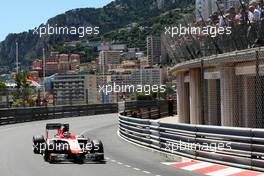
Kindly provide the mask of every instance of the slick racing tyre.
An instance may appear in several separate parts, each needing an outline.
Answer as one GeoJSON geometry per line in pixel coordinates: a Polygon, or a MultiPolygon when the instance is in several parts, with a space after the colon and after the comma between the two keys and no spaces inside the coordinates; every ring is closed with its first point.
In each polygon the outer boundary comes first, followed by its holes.
{"type": "Polygon", "coordinates": [[[46,152],[45,152],[43,156],[43,158],[45,162],[49,162],[51,164],[55,163],[55,160],[50,153],[46,152]]]}
{"type": "Polygon", "coordinates": [[[92,153],[94,153],[101,154],[97,156],[95,160],[98,161],[103,161],[104,159],[104,150],[103,145],[101,141],[102,140],[92,140],[93,150],[92,148],[92,153]]]}
{"type": "Polygon", "coordinates": [[[41,148],[45,143],[45,141],[44,136],[40,135],[42,136],[34,136],[33,139],[33,152],[36,154],[40,154],[41,152],[41,148]]]}

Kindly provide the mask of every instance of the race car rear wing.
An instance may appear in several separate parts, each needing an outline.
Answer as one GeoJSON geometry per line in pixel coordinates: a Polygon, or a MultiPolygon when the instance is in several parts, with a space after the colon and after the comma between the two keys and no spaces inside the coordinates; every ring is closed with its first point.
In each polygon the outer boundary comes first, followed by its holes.
{"type": "Polygon", "coordinates": [[[69,131],[69,124],[55,123],[48,123],[50,124],[46,124],[46,130],[58,130],[62,128],[60,127],[64,127],[65,131],[69,131]]]}
{"type": "Polygon", "coordinates": [[[48,123],[50,124],[46,124],[46,130],[45,139],[47,140],[49,136],[49,132],[47,131],[52,130],[57,130],[57,135],[63,126],[63,130],[64,132],[69,131],[69,124],[55,123],[48,123]]]}

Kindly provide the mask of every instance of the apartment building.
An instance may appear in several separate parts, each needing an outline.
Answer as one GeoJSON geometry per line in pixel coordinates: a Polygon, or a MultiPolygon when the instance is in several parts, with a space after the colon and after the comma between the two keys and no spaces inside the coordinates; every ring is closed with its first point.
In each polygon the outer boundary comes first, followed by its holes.
{"type": "Polygon", "coordinates": [[[57,105],[74,104],[96,104],[97,102],[97,84],[96,75],[80,74],[72,74],[69,73],[65,74],[59,74],[54,77],[53,84],[53,89],[55,102],[57,105]]]}
{"type": "Polygon", "coordinates": [[[156,67],[158,68],[152,68],[140,69],[136,69],[132,71],[131,72],[131,83],[135,85],[159,85],[164,83],[167,77],[167,69],[165,68],[160,68],[156,67]]]}
{"type": "MultiPolygon", "coordinates": [[[[66,72],[71,70],[75,70],[79,67],[80,63],[80,56],[77,54],[60,54],[57,52],[51,52],[50,56],[45,59],[45,69],[46,75],[51,75],[57,73],[66,73],[66,72]]],[[[32,62],[32,70],[39,73],[38,74],[41,78],[43,71],[43,60],[41,59],[37,59],[32,62]]]]}
{"type": "Polygon", "coordinates": [[[107,82],[114,83],[118,85],[158,85],[163,84],[166,80],[168,75],[167,74],[167,68],[160,68],[156,67],[158,68],[154,68],[136,69],[130,70],[128,74],[128,72],[124,73],[118,73],[110,75],[112,80],[107,82]]]}
{"type": "Polygon", "coordinates": [[[121,63],[121,53],[123,52],[119,51],[101,51],[99,54],[98,67],[99,65],[99,72],[104,74],[108,73],[109,69],[113,67],[112,66],[116,65],[120,65],[121,63]]]}
{"type": "MultiPolygon", "coordinates": [[[[241,5],[239,0],[223,0],[224,8],[226,12],[228,11],[230,7],[234,7],[237,11],[241,5]]],[[[241,2],[243,2],[242,0],[241,2]]]]}
{"type": "Polygon", "coordinates": [[[206,21],[209,17],[211,15],[215,12],[218,11],[217,2],[220,8],[220,5],[222,8],[223,4],[223,1],[221,0],[196,0],[196,18],[197,20],[201,18],[202,15],[203,20],[205,20],[206,21]]]}
{"type": "Polygon", "coordinates": [[[201,18],[201,15],[203,19],[206,20],[215,12],[219,11],[217,4],[222,11],[223,9],[223,13],[228,11],[231,8],[229,7],[233,7],[237,10],[239,9],[240,5],[240,1],[238,0],[196,0],[196,18],[197,20],[201,18]]]}
{"type": "Polygon", "coordinates": [[[160,36],[154,35],[152,35],[147,37],[147,56],[149,64],[150,65],[160,64],[161,62],[162,53],[161,44],[161,40],[160,36]]]}

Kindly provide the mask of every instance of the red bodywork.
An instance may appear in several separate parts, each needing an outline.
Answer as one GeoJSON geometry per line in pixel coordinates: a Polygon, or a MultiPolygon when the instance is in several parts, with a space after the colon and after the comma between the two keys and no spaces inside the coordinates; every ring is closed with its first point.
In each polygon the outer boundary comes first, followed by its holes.
{"type": "MultiPolygon", "coordinates": [[[[68,130],[67,130],[63,127],[61,127],[61,128],[57,130],[56,138],[60,139],[73,140],[77,140],[76,136],[74,135],[70,135],[70,136],[66,138],[64,135],[65,132],[68,132],[68,130]]],[[[70,146],[69,151],[73,154],[77,154],[81,152],[81,150],[77,149],[71,149],[71,148],[70,146]]],[[[49,137],[48,136],[48,130],[46,130],[46,141],[49,137]]],[[[52,139],[52,138],[53,137],[49,138],[52,139]]]]}

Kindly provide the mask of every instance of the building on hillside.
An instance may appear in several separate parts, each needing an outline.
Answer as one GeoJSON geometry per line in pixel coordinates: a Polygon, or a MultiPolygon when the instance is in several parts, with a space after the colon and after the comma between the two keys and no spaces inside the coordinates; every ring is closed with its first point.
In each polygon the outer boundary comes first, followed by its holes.
{"type": "Polygon", "coordinates": [[[101,51],[99,54],[98,64],[99,70],[99,72],[104,74],[108,73],[108,72],[112,65],[120,65],[121,63],[121,53],[123,52],[117,51],[101,51]]]}
{"type": "Polygon", "coordinates": [[[72,104],[96,104],[97,102],[97,84],[96,75],[82,74],[59,74],[54,77],[53,84],[53,88],[55,104],[59,105],[72,104]]]}
{"type": "Polygon", "coordinates": [[[111,76],[111,83],[115,83],[119,85],[159,85],[165,83],[168,75],[167,72],[167,68],[160,68],[156,67],[158,68],[154,68],[136,69],[132,69],[128,72],[118,73],[113,73],[111,76]]]}
{"type": "Polygon", "coordinates": [[[98,46],[97,49],[99,51],[126,51],[127,49],[127,45],[125,44],[116,44],[104,43],[100,43],[102,44],[98,46]]]}
{"type": "Polygon", "coordinates": [[[220,1],[222,0],[196,0],[196,10],[195,8],[196,18],[197,20],[201,18],[202,18],[206,21],[209,17],[211,15],[215,12],[218,11],[216,2],[217,3],[220,5],[221,5],[224,3],[220,1]]]}
{"type": "Polygon", "coordinates": [[[230,8],[233,7],[238,11],[238,10],[241,5],[239,0],[196,0],[196,18],[197,20],[201,18],[202,17],[205,21],[215,12],[219,11],[217,4],[222,11],[223,9],[223,13],[225,12],[227,13],[230,8]]]}
{"type": "Polygon", "coordinates": [[[164,50],[162,50],[161,39],[161,37],[157,35],[151,35],[147,37],[147,54],[149,65],[161,64],[162,60],[162,57],[163,53],[161,53],[166,51],[164,50]]]}
{"type": "Polygon", "coordinates": [[[158,86],[165,83],[167,79],[167,68],[162,68],[156,67],[156,68],[134,69],[132,69],[128,72],[115,72],[110,75],[110,74],[106,75],[100,74],[102,75],[97,75],[97,88],[102,87],[107,85],[112,86],[112,91],[107,93],[103,92],[98,90],[98,100],[99,102],[108,103],[114,103],[122,100],[124,95],[128,96],[131,93],[136,93],[134,92],[124,92],[118,88],[122,87],[126,87],[128,88],[132,86],[134,87],[141,86],[149,85],[153,86],[154,85],[158,85],[158,86]],[[116,90],[114,85],[117,85],[116,90]]]}
{"type": "Polygon", "coordinates": [[[131,83],[135,85],[160,85],[164,83],[167,77],[167,68],[162,68],[156,67],[158,68],[153,68],[137,69],[132,71],[131,74],[131,83]]]}
{"type": "Polygon", "coordinates": [[[68,71],[72,70],[76,70],[80,64],[80,56],[76,54],[60,54],[57,60],[58,62],[58,73],[66,73],[68,71]]]}
{"type": "MultiPolygon", "coordinates": [[[[241,0],[222,0],[222,1],[224,5],[225,12],[229,12],[227,11],[232,7],[234,7],[238,12],[239,7],[241,6],[240,1],[241,0]]],[[[241,2],[243,2],[242,0],[241,2]]]]}
{"type": "MultiPolygon", "coordinates": [[[[57,52],[51,52],[50,56],[45,59],[45,72],[47,76],[54,75],[52,74],[59,73],[65,73],[68,71],[76,70],[79,67],[80,63],[80,56],[77,54],[60,54],[57,52]]],[[[39,77],[42,77],[43,75],[43,60],[41,59],[37,59],[32,62],[32,71],[37,72],[38,72],[39,77]]]]}
{"type": "Polygon", "coordinates": [[[163,9],[165,5],[165,0],[157,0],[157,3],[158,9],[163,9]]]}
{"type": "Polygon", "coordinates": [[[90,61],[92,62],[82,63],[79,65],[79,71],[82,72],[88,72],[86,73],[96,72],[97,70],[97,65],[96,61],[90,61]]]}

